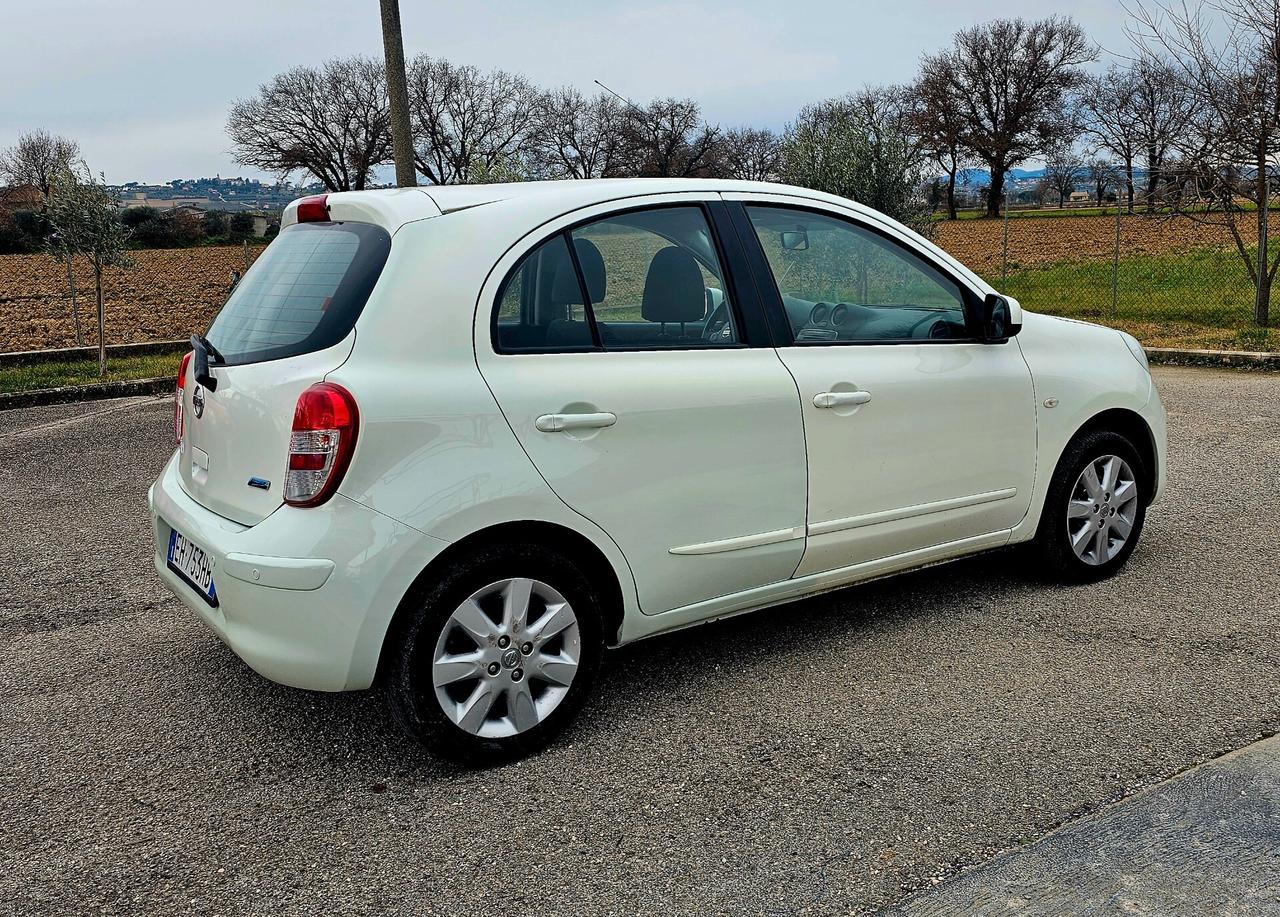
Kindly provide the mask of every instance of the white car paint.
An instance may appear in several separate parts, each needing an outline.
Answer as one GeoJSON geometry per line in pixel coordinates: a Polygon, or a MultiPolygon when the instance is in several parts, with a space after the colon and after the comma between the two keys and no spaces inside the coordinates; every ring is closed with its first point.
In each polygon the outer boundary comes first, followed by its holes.
{"type": "MultiPolygon", "coordinates": [[[[205,418],[193,419],[190,371],[183,395],[188,434],[149,494],[157,542],[154,566],[169,587],[259,673],[286,684],[322,690],[360,689],[372,683],[390,623],[401,601],[451,545],[509,523],[538,523],[572,533],[602,556],[621,603],[615,644],[790,600],[862,580],[1032,538],[1057,457],[1077,430],[1104,410],[1124,409],[1143,418],[1155,447],[1159,490],[1165,477],[1164,412],[1149,375],[1115,330],[1034,315],[1010,303],[1022,333],[1002,344],[963,343],[499,355],[490,341],[490,315],[502,280],[522,257],[558,229],[624,208],[671,201],[767,200],[791,202],[872,224],[951,273],[979,297],[993,288],[928,241],[869,209],[822,193],[747,182],[648,179],[428,188],[329,195],[331,219],[380,224],[392,237],[391,252],[364,310],[347,338],[323,351],[264,363],[214,368],[218,391],[204,394],[205,418]],[[302,389],[323,379],[346,387],[360,405],[355,455],[335,497],[315,509],[281,505],[279,489],[246,493],[247,476],[282,477],[293,405],[302,389]],[[173,527],[209,552],[220,601],[213,609],[167,566],[165,551],[173,527]],[[542,432],[537,417],[582,412],[613,413],[617,423],[584,431],[542,432]],[[815,395],[866,389],[872,401],[820,410],[815,395]]],[[[284,214],[285,227],[296,221],[296,203],[284,214]]]]}

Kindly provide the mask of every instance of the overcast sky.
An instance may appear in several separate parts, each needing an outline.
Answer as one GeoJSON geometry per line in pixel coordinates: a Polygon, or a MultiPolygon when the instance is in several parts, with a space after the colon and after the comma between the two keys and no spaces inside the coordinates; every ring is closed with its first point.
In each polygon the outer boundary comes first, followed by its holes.
{"type": "MultiPolygon", "coordinates": [[[[1072,14],[1103,49],[1124,52],[1128,46],[1120,0],[1052,3],[1045,0],[830,0],[680,0],[505,3],[486,0],[446,3],[400,0],[407,55],[423,51],[461,63],[514,70],[545,86],[571,84],[590,91],[595,78],[636,101],[671,95],[696,97],[708,119],[728,125],[749,123],[781,128],[801,105],[869,84],[908,80],[921,55],[945,46],[953,31],[997,15],[1035,18],[1057,12],[1072,14]]],[[[41,0],[33,3],[0,0],[6,7],[0,41],[0,147],[7,147],[24,130],[41,127],[79,139],[89,164],[116,183],[220,175],[268,176],[236,164],[222,127],[229,105],[281,70],[355,52],[381,56],[378,0],[224,0],[202,4],[153,0],[41,0]]]]}

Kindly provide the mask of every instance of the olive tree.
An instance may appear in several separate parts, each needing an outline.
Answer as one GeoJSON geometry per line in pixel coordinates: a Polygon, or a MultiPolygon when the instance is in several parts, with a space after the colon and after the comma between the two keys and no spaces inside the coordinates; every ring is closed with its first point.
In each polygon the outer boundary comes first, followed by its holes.
{"type": "Polygon", "coordinates": [[[67,258],[79,255],[88,259],[94,275],[98,340],[99,376],[106,376],[105,312],[103,289],[103,271],[109,267],[124,267],[130,264],[125,247],[129,233],[119,218],[118,203],[103,181],[82,164],[77,167],[66,169],[54,178],[48,214],[52,231],[51,237],[58,253],[67,258]]]}
{"type": "Polygon", "coordinates": [[[926,153],[912,127],[908,92],[898,87],[876,87],[804,107],[786,132],[782,152],[782,177],[786,182],[857,200],[923,232],[932,228],[924,195],[926,153]]]}

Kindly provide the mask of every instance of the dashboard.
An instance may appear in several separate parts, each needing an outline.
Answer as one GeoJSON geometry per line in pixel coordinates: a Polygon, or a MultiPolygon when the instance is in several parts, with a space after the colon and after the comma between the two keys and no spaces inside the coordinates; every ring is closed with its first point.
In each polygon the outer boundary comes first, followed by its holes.
{"type": "Polygon", "coordinates": [[[846,303],[811,302],[792,297],[784,297],[784,304],[797,342],[892,340],[946,340],[967,339],[969,335],[961,309],[905,305],[882,306],[846,303]]]}

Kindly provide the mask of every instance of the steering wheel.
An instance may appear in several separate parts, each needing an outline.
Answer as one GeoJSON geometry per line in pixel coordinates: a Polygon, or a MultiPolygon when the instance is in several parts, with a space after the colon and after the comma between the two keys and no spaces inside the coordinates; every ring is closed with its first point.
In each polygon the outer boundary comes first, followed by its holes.
{"type": "Polygon", "coordinates": [[[732,341],[732,330],[728,302],[722,302],[712,313],[705,323],[702,335],[702,341],[719,343],[732,341]]]}

